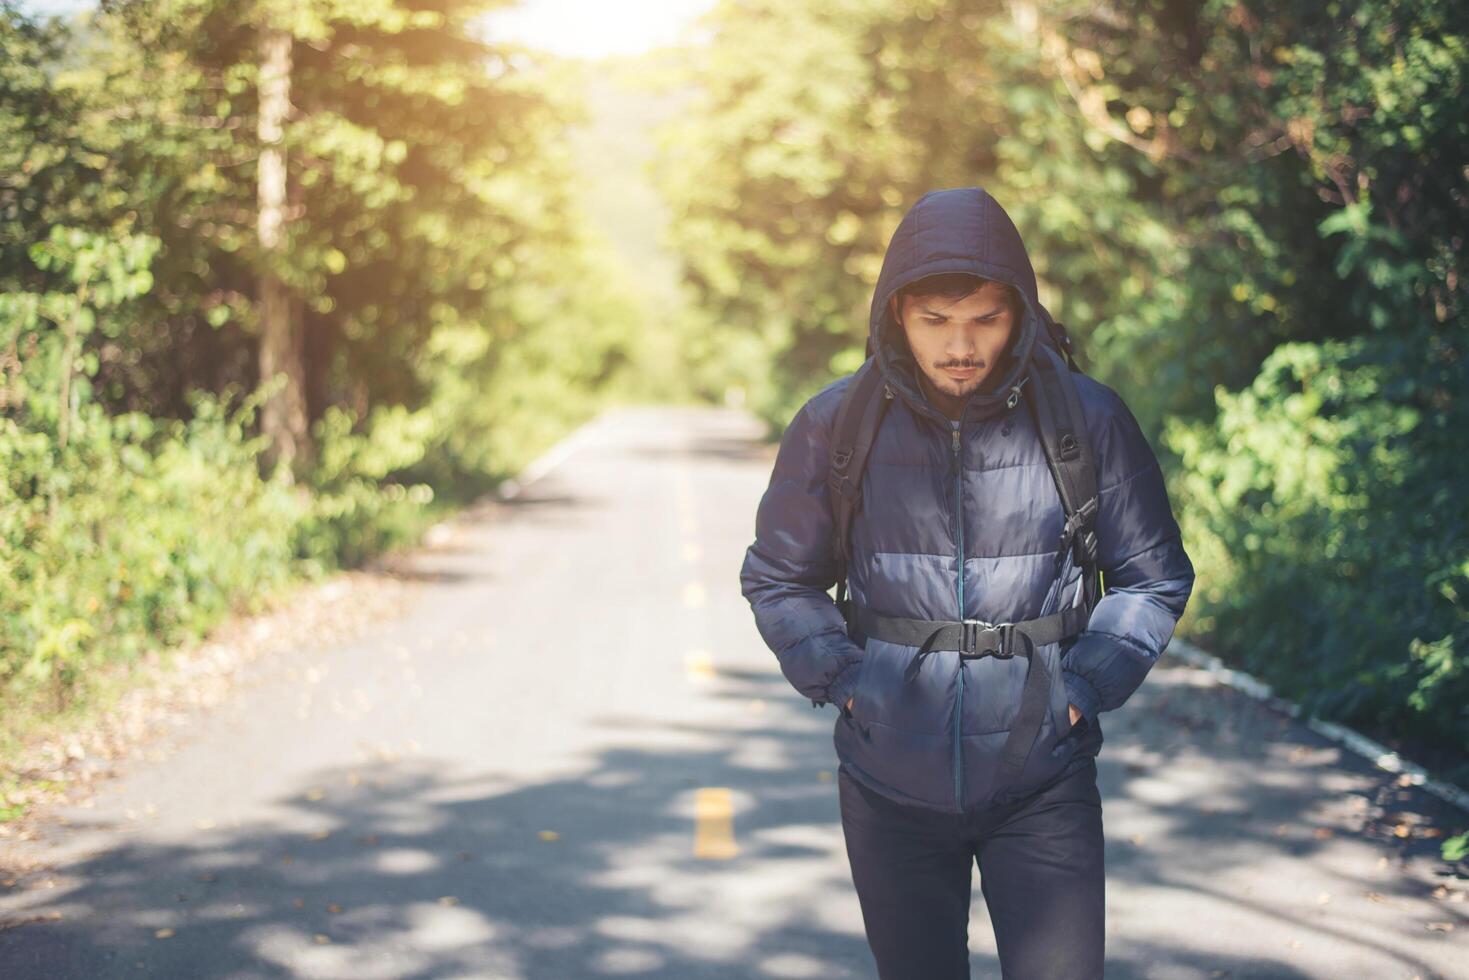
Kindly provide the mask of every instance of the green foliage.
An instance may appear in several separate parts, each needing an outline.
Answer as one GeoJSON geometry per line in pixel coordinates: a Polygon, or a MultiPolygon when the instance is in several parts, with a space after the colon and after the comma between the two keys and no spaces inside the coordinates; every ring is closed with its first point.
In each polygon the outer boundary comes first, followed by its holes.
{"type": "Polygon", "coordinates": [[[313,427],[321,455],[313,476],[309,510],[296,528],[292,555],[322,568],[358,565],[368,557],[413,539],[425,522],[424,508],[434,500],[433,487],[421,482],[406,484],[391,478],[422,460],[432,441],[434,420],[429,410],[409,411],[402,406],[377,406],[364,429],[354,432],[354,420],[349,411],[333,406],[313,427]]]}
{"type": "Polygon", "coordinates": [[[145,650],[194,638],[231,608],[249,608],[251,597],[291,573],[292,526],[300,519],[304,504],[287,487],[261,482],[255,468],[259,444],[243,437],[250,404],[230,413],[216,397],[200,392],[194,398],[195,416],[188,421],[154,419],[137,412],[110,417],[93,403],[79,411],[66,449],[58,455],[52,433],[24,430],[12,419],[0,417],[0,514],[5,515],[0,537],[0,684],[11,698],[42,690],[63,703],[88,666],[106,659],[131,659],[145,650]]]}
{"type": "Polygon", "coordinates": [[[1447,736],[1456,744],[1469,744],[1469,619],[1463,610],[1469,594],[1469,503],[1457,489],[1469,485],[1469,465],[1460,447],[1469,412],[1449,393],[1469,389],[1463,359],[1443,360],[1441,344],[1430,334],[1407,346],[1398,337],[1283,345],[1274,351],[1249,389],[1236,393],[1218,389],[1219,417],[1215,423],[1173,421],[1167,439],[1182,455],[1176,498],[1194,562],[1204,570],[1196,626],[1217,637],[1238,663],[1295,692],[1305,708],[1323,716],[1361,719],[1424,742],[1447,736]]]}
{"type": "Polygon", "coordinates": [[[630,391],[643,313],[583,230],[563,130],[577,118],[576,80],[551,63],[479,41],[472,24],[495,0],[453,0],[428,9],[398,0],[108,2],[81,33],[26,18],[0,0],[0,689],[8,701],[66,706],[86,697],[89,668],[197,637],[231,610],[253,610],[268,594],[413,539],[431,519],[518,469],[618,391],[630,391]],[[280,381],[257,385],[257,282],[267,271],[286,282],[303,336],[307,410],[316,452],[294,486],[264,477],[257,411],[280,381]],[[291,114],[284,131],[289,190],[284,252],[266,256],[256,242],[258,41],[266,25],[292,35],[291,114]]]}

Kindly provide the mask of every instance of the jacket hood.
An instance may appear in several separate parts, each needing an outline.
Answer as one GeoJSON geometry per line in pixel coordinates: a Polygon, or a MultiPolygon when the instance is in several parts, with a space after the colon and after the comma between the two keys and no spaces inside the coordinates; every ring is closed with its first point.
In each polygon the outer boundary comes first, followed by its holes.
{"type": "Polygon", "coordinates": [[[933,274],[961,272],[1007,283],[1015,287],[1023,300],[1024,312],[999,364],[967,402],[965,417],[981,417],[1005,408],[1012,389],[1026,375],[1036,343],[1054,343],[1044,325],[1050,314],[1039,303],[1033,267],[1018,230],[1002,206],[982,187],[938,189],[924,194],[905,214],[889,242],[873,298],[870,315],[868,353],[875,353],[886,381],[917,411],[947,421],[923,394],[918,384],[918,369],[899,325],[889,311],[889,299],[903,286],[933,274]]]}

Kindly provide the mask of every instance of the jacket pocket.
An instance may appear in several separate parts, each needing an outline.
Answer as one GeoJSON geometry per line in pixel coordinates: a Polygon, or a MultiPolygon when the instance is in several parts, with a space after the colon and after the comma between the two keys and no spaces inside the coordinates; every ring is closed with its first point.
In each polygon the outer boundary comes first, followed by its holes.
{"type": "Polygon", "coordinates": [[[1086,737],[1091,726],[1084,715],[1079,717],[1076,723],[1071,723],[1070,716],[1069,701],[1063,693],[1063,704],[1060,724],[1055,744],[1051,750],[1052,757],[1057,758],[1070,754],[1086,737]]]}
{"type": "Polygon", "coordinates": [[[868,668],[873,660],[873,650],[868,643],[868,648],[856,670],[856,682],[852,686],[852,707],[850,712],[843,704],[842,716],[850,724],[855,724],[865,735],[869,721],[867,711],[867,690],[868,668]]]}

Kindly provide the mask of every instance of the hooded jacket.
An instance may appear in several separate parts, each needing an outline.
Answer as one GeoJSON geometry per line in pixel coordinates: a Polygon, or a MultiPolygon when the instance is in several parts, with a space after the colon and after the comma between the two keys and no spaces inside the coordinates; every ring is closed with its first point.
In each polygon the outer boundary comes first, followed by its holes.
{"type": "MultiPolygon", "coordinates": [[[[833,739],[838,757],[855,779],[896,802],[950,812],[968,812],[1029,795],[1097,754],[1104,739],[1098,715],[1125,704],[1165,648],[1192,592],[1194,574],[1169,503],[1158,462],[1132,413],[1114,390],[1090,377],[1074,374],[1096,460],[1099,504],[1095,527],[1106,590],[1082,634],[1034,648],[1061,683],[1053,683],[1049,709],[1016,786],[995,786],[1001,751],[1020,704],[1028,662],[1026,657],[963,659],[957,651],[931,651],[911,681],[903,675],[918,648],[850,634],[830,594],[838,570],[832,554],[833,517],[825,487],[835,414],[851,375],[826,385],[797,411],[784,433],[739,577],[758,629],[792,687],[815,702],[839,706],[833,739]],[[1067,702],[1075,703],[1085,719],[1072,726],[1067,702]]],[[[1030,358],[1037,344],[1051,344],[1030,260],[1015,224],[987,191],[975,186],[927,192],[904,216],[889,243],[871,305],[868,343],[894,396],[862,475],[862,506],[853,524],[847,582],[852,601],[882,615],[934,620],[978,619],[998,623],[1035,619],[1081,601],[1081,571],[1070,554],[1055,566],[1065,512],[1028,407],[1030,358]],[[929,402],[918,386],[918,370],[888,301],[905,284],[944,272],[964,272],[1014,285],[1025,307],[1000,362],[954,421],[929,402]]]]}

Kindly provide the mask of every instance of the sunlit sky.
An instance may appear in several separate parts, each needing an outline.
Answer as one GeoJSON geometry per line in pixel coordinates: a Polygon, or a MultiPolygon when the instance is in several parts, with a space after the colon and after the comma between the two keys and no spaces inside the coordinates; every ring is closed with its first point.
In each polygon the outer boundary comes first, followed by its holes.
{"type": "MultiPolygon", "coordinates": [[[[615,54],[631,54],[678,41],[683,29],[700,14],[714,5],[715,0],[636,0],[620,3],[609,0],[525,0],[518,4],[490,14],[486,21],[490,35],[544,49],[569,57],[598,57],[615,54]]],[[[22,0],[17,6],[31,13],[68,14],[96,5],[94,0],[22,0]]]]}

